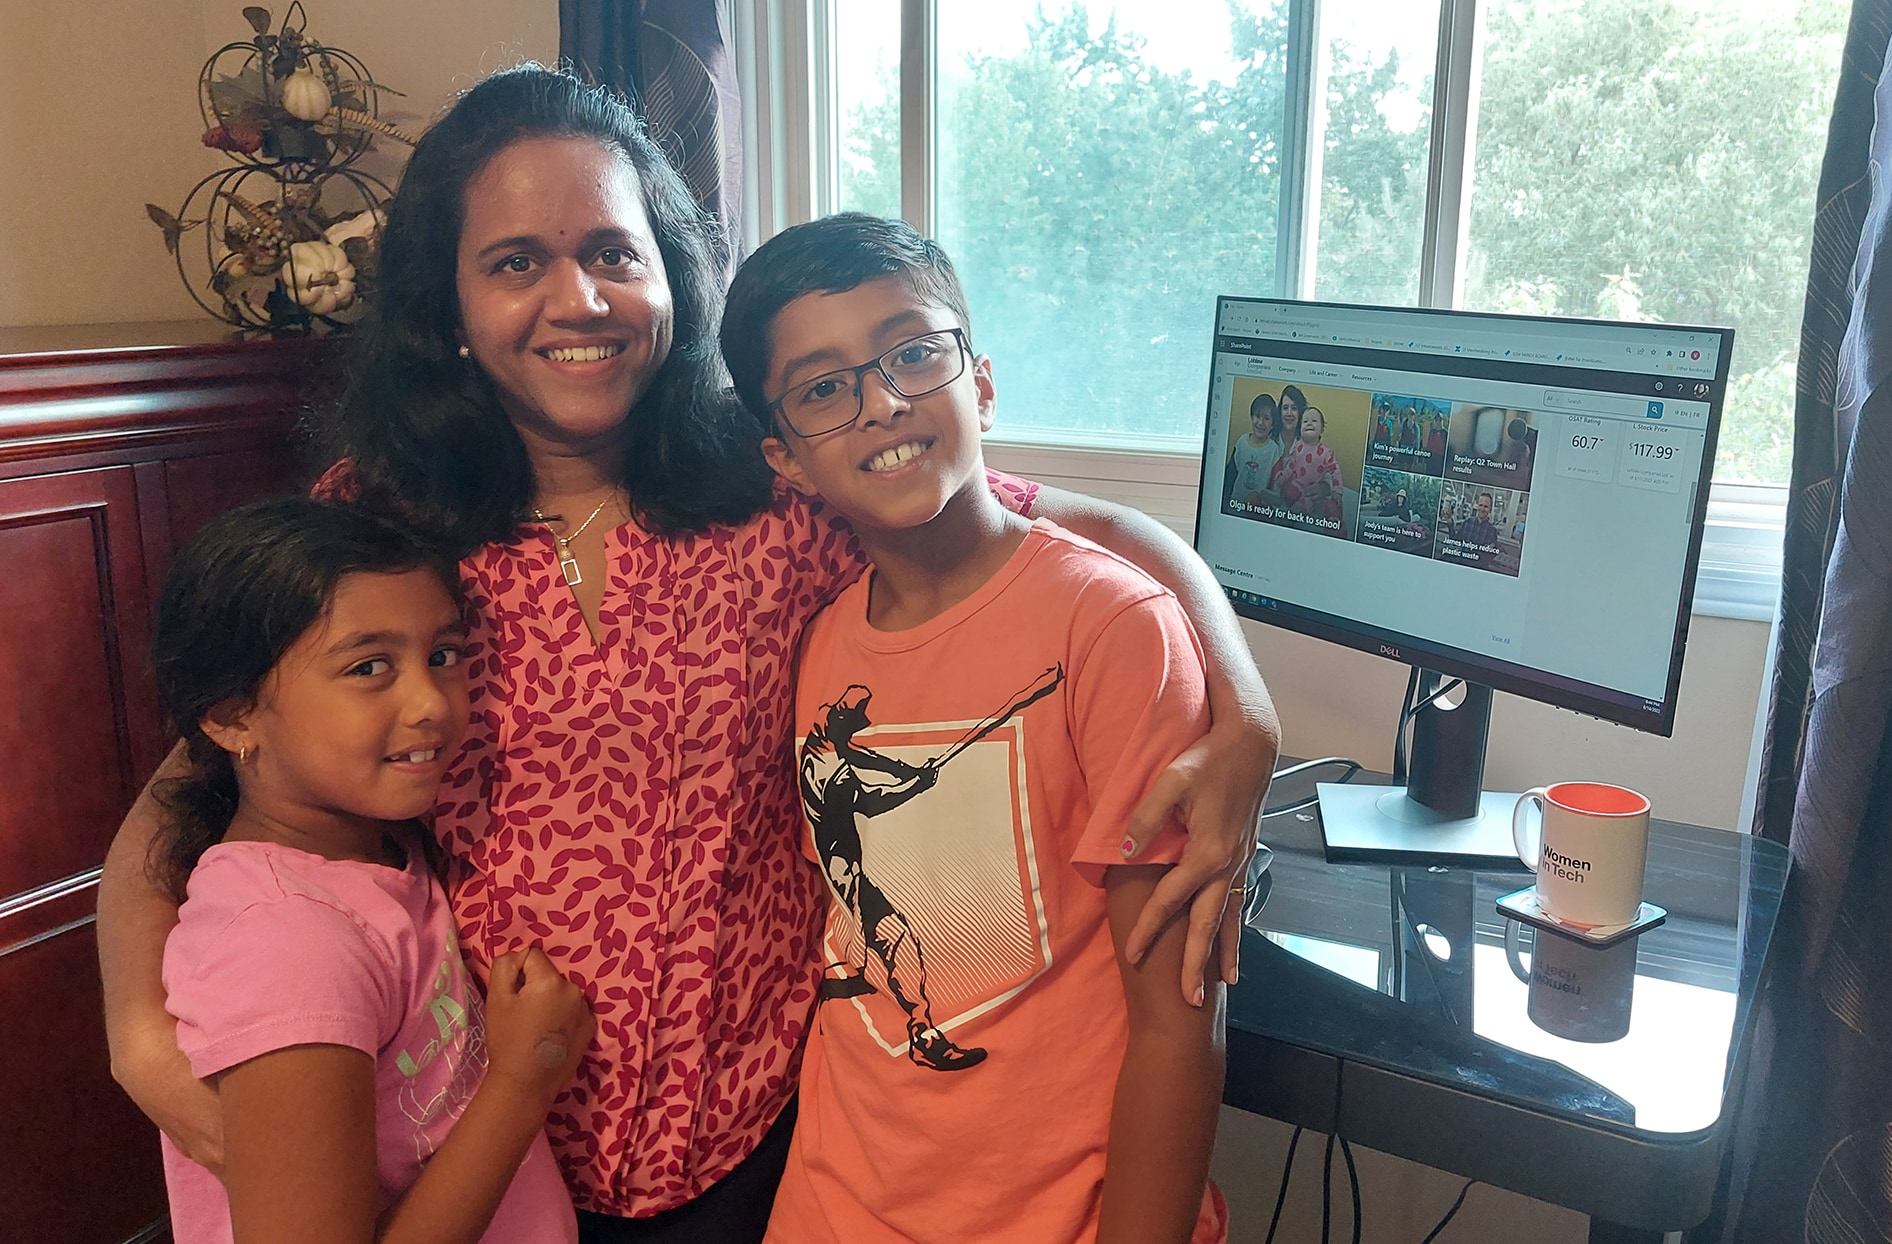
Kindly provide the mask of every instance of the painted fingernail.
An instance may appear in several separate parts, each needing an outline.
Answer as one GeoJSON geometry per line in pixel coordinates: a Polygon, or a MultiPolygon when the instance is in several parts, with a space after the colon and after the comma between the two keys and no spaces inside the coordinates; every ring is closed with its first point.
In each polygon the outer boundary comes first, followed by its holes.
{"type": "Polygon", "coordinates": [[[1123,858],[1128,859],[1134,857],[1138,848],[1134,837],[1126,836],[1120,844],[1120,852],[1123,858]]]}
{"type": "Polygon", "coordinates": [[[1203,1005],[1205,998],[1205,989],[1199,984],[1194,994],[1193,1005],[1199,1008],[1203,1005]]]}

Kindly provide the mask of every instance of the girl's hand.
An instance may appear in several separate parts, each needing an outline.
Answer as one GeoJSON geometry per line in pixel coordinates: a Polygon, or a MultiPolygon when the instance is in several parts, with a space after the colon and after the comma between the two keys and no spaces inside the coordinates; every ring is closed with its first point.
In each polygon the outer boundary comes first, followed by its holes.
{"type": "Polygon", "coordinates": [[[1213,725],[1210,732],[1171,763],[1132,814],[1126,837],[1126,862],[1130,862],[1158,836],[1173,816],[1183,822],[1189,833],[1181,860],[1163,876],[1140,914],[1124,950],[1132,965],[1141,963],[1166,926],[1188,907],[1189,921],[1180,982],[1184,999],[1200,1006],[1213,952],[1217,974],[1228,985],[1237,982],[1244,875],[1256,848],[1259,815],[1277,760],[1277,734],[1233,718],[1213,725]]]}
{"type": "Polygon", "coordinates": [[[537,945],[500,956],[493,964],[488,989],[486,1020],[490,1076],[504,1079],[541,1102],[548,1111],[553,1098],[569,1084],[595,1030],[595,1018],[582,991],[560,973],[537,945]]]}

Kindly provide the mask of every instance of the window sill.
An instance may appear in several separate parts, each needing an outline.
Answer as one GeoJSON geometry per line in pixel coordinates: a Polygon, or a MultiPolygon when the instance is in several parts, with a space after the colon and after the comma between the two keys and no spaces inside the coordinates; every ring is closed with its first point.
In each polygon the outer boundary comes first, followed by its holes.
{"type": "MultiPolygon", "coordinates": [[[[1189,541],[1193,539],[1201,465],[1200,451],[1178,437],[1154,445],[1148,437],[1133,444],[1102,436],[1078,439],[1062,432],[1059,440],[988,436],[985,441],[985,459],[991,467],[1056,487],[1083,493],[1141,510],[1189,541]]],[[[1695,615],[1766,622],[1772,619],[1778,600],[1786,491],[1785,486],[1716,483],[1712,488],[1693,605],[1695,615]]]]}

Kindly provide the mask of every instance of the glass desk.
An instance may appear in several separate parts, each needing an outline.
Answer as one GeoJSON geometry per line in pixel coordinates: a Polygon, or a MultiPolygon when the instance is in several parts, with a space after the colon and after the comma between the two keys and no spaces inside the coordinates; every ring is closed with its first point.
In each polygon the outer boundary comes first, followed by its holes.
{"type": "Polygon", "coordinates": [[[1654,1240],[1702,1221],[1711,1207],[1724,1140],[1724,1097],[1745,1056],[1752,1000],[1776,920],[1788,866],[1786,849],[1749,835],[1657,822],[1652,827],[1645,898],[1668,909],[1667,922],[1605,951],[1507,920],[1495,907],[1496,897],[1530,884],[1531,874],[1324,861],[1317,809],[1269,818],[1261,836],[1276,854],[1244,929],[1241,982],[1229,995],[1227,1103],[1587,1213],[1593,1242],[1654,1240]]]}

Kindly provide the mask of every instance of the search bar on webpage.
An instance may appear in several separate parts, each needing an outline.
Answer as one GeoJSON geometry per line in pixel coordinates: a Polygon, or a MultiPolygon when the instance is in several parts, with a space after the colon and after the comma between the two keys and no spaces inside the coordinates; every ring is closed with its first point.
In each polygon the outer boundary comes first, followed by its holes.
{"type": "Polygon", "coordinates": [[[1548,408],[1569,413],[1609,415],[1634,418],[1662,418],[1665,406],[1663,401],[1629,396],[1590,392],[1551,389],[1544,392],[1544,404],[1548,408]]]}

